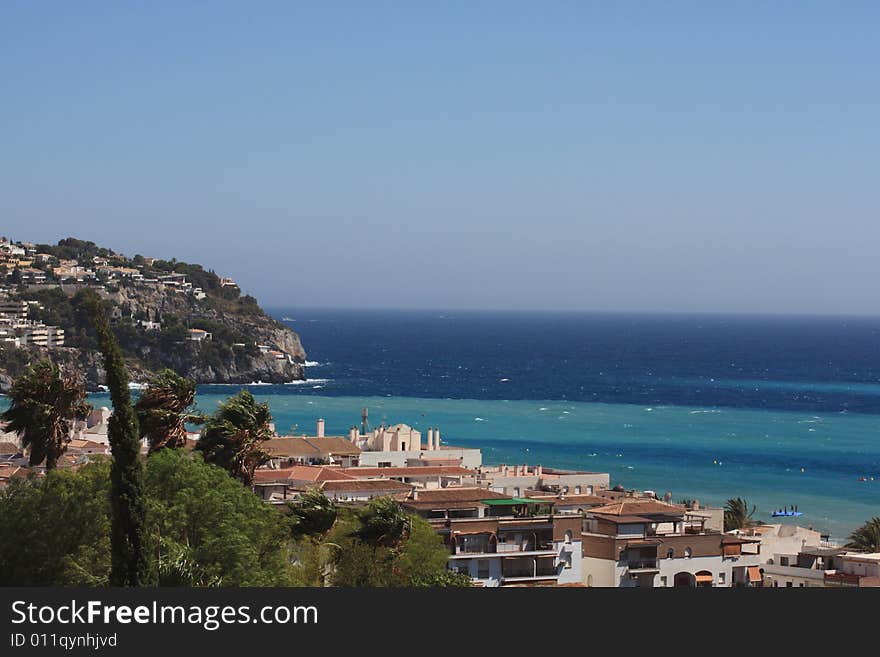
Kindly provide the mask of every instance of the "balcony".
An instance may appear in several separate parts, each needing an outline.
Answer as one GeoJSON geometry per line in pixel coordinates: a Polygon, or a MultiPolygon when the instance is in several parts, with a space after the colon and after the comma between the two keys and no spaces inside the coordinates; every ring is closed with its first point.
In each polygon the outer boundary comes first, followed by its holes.
{"type": "Polygon", "coordinates": [[[555,551],[552,542],[546,541],[539,541],[537,542],[529,541],[517,543],[512,542],[502,543],[498,543],[496,551],[499,553],[533,552],[538,551],[555,551]]]}
{"type": "Polygon", "coordinates": [[[632,560],[623,562],[627,570],[630,574],[634,574],[655,572],[659,572],[658,561],[657,559],[644,559],[640,560],[632,560]]]}
{"type": "Polygon", "coordinates": [[[558,575],[558,570],[552,560],[546,559],[533,558],[531,559],[518,559],[512,562],[504,562],[502,569],[502,578],[505,583],[520,581],[524,581],[556,578],[558,575]]]}

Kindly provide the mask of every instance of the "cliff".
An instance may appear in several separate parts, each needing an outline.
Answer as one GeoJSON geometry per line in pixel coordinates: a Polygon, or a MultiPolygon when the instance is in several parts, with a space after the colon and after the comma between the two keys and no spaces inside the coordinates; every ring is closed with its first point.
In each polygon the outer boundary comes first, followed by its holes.
{"type": "Polygon", "coordinates": [[[17,347],[0,347],[0,392],[8,389],[12,379],[31,362],[44,357],[78,368],[91,391],[104,384],[105,374],[89,321],[81,305],[84,287],[93,288],[105,300],[113,328],[128,359],[131,381],[141,383],[166,366],[200,383],[244,384],[256,381],[282,383],[305,378],[302,364],[307,356],[296,333],[265,314],[253,298],[242,294],[235,283],[193,264],[139,257],[128,258],[90,243],[68,238],[56,246],[34,245],[32,269],[38,266],[47,279],[35,285],[7,271],[7,280],[12,279],[4,301],[29,301],[28,321],[64,329],[64,346],[37,346],[26,341],[17,347]]]}

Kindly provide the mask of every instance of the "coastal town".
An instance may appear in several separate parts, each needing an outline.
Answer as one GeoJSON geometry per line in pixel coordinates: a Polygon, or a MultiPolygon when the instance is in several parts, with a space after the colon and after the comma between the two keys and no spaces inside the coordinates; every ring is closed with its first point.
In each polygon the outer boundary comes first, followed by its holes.
{"type": "MultiPolygon", "coordinates": [[[[451,445],[438,426],[422,432],[406,424],[370,426],[366,407],[359,422],[342,435],[326,435],[324,419],[316,419],[313,433],[298,435],[273,435],[263,445],[267,457],[253,473],[252,490],[266,505],[295,507],[304,496],[317,490],[334,504],[357,509],[377,499],[393,499],[407,512],[425,519],[441,539],[448,553],[447,569],[469,577],[473,585],[483,587],[555,586],[560,587],[880,587],[880,554],[853,550],[817,531],[787,523],[758,523],[725,531],[725,509],[690,500],[675,503],[670,492],[625,489],[613,483],[608,473],[563,470],[538,464],[484,464],[481,449],[451,445]]],[[[108,423],[112,411],[105,407],[92,409],[86,418],[77,422],[56,468],[75,471],[91,461],[109,458],[108,423]]],[[[14,480],[45,477],[45,466],[30,467],[27,450],[21,449],[16,433],[0,433],[0,489],[14,480]]],[[[189,430],[182,448],[192,450],[201,434],[189,430]]],[[[150,448],[144,439],[142,454],[150,448]]]]}
{"type": "Polygon", "coordinates": [[[264,315],[253,299],[243,294],[235,280],[187,263],[137,255],[132,257],[74,238],[61,239],[57,245],[42,245],[0,237],[0,391],[5,390],[28,356],[54,350],[54,354],[75,362],[89,374],[91,389],[97,389],[99,376],[88,340],[84,340],[77,318],[77,304],[83,292],[93,291],[111,307],[111,323],[126,335],[132,357],[136,355],[143,366],[133,373],[144,382],[160,365],[181,369],[201,383],[249,382],[256,380],[283,382],[302,377],[303,352],[296,335],[264,315]]]}

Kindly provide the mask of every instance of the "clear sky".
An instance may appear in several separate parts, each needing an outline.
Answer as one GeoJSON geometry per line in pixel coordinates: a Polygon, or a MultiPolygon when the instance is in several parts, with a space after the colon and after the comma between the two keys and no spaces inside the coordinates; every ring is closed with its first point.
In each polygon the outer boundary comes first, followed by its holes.
{"type": "Polygon", "coordinates": [[[874,2],[337,2],[57,2],[4,0],[0,5],[0,234],[41,243],[75,235],[124,252],[198,262],[235,278],[264,305],[388,307],[879,313],[880,215],[880,4],[874,2]]]}

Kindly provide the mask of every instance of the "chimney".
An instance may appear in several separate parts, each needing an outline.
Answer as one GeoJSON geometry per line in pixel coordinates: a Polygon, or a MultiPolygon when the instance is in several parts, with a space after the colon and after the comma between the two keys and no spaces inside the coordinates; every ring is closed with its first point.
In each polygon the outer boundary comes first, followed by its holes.
{"type": "Polygon", "coordinates": [[[436,427],[434,435],[435,449],[438,450],[440,449],[440,429],[436,427]]]}
{"type": "Polygon", "coordinates": [[[323,418],[317,420],[317,432],[316,436],[319,437],[324,437],[324,433],[325,421],[323,418]]]}
{"type": "Polygon", "coordinates": [[[517,465],[515,465],[514,468],[514,476],[520,476],[521,472],[521,466],[517,465]]]}
{"type": "Polygon", "coordinates": [[[522,474],[523,476],[527,476],[529,474],[528,470],[528,466],[527,464],[523,464],[522,469],[522,474]]]}
{"type": "Polygon", "coordinates": [[[356,443],[358,438],[358,431],[357,427],[354,426],[350,428],[349,434],[349,438],[352,443],[356,443]]]}
{"type": "Polygon", "coordinates": [[[429,427],[427,431],[427,450],[431,452],[434,448],[434,435],[433,428],[429,427]]]}
{"type": "Polygon", "coordinates": [[[542,476],[542,466],[540,465],[536,465],[535,468],[535,475],[539,477],[542,476]]]}

